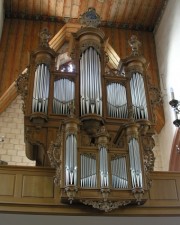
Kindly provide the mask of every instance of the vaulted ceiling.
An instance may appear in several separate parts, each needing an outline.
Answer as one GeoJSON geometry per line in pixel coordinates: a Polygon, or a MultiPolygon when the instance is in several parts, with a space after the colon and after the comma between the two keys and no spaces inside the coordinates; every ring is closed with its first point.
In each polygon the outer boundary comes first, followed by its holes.
{"type": "Polygon", "coordinates": [[[148,31],[153,31],[159,19],[166,4],[167,0],[4,0],[5,8],[5,14],[6,18],[16,18],[29,19],[49,21],[67,22],[71,22],[76,23],[80,15],[84,13],[90,7],[94,7],[96,11],[100,16],[102,21],[101,26],[108,26],[117,27],[125,29],[143,30],[148,31]]]}

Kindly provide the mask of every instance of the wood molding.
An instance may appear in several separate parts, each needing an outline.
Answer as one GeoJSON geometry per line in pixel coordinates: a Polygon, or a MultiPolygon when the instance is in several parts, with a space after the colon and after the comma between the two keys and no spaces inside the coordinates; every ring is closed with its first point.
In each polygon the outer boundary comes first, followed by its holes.
{"type": "MultiPolygon", "coordinates": [[[[61,203],[60,198],[59,188],[54,186],[53,178],[55,174],[55,170],[51,168],[39,167],[15,166],[0,166],[0,177],[5,181],[0,183],[0,211],[3,212],[26,213],[33,213],[48,214],[85,216],[90,215],[97,215],[97,211],[89,206],[85,207],[84,205],[74,204],[70,205],[61,203]]],[[[153,216],[178,216],[180,211],[180,202],[179,198],[180,190],[180,173],[166,172],[152,172],[150,176],[152,180],[152,186],[149,192],[149,198],[144,205],[119,208],[116,210],[106,213],[98,211],[98,215],[109,216],[124,216],[128,215],[137,216],[153,216]]]]}

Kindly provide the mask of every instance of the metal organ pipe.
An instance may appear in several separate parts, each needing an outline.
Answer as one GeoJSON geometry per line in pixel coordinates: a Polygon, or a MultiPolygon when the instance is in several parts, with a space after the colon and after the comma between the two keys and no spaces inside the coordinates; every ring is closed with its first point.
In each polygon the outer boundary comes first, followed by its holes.
{"type": "Polygon", "coordinates": [[[108,85],[107,86],[107,100],[108,114],[110,117],[119,118],[128,118],[127,105],[126,88],[122,85],[118,83],[112,83],[108,85]]]}
{"type": "Polygon", "coordinates": [[[67,136],[66,143],[66,157],[65,164],[66,176],[66,180],[65,182],[67,186],[70,185],[77,185],[77,145],[76,136],[73,134],[71,134],[67,136]]]}
{"type": "Polygon", "coordinates": [[[109,181],[108,168],[108,160],[107,151],[106,147],[100,147],[100,180],[101,188],[106,187],[110,186],[109,185],[109,181]]]}
{"type": "Polygon", "coordinates": [[[130,81],[130,85],[131,95],[133,107],[133,115],[135,119],[148,119],[147,105],[146,98],[144,83],[143,78],[141,74],[137,72],[138,73],[133,73],[132,77],[130,81]]]}
{"type": "Polygon", "coordinates": [[[48,103],[49,89],[50,73],[48,68],[47,65],[43,64],[39,64],[36,69],[35,73],[34,84],[33,95],[32,108],[32,112],[40,112],[47,113],[48,103]]]}
{"type": "Polygon", "coordinates": [[[75,96],[75,87],[74,82],[71,81],[67,79],[61,79],[54,82],[54,91],[53,108],[53,112],[56,114],[68,114],[70,113],[69,106],[74,102],[75,96]]]}
{"type": "Polygon", "coordinates": [[[124,157],[120,157],[120,156],[112,160],[111,161],[111,165],[112,181],[112,187],[115,188],[122,188],[120,189],[128,188],[128,182],[126,166],[126,158],[124,157]]]}
{"type": "Polygon", "coordinates": [[[81,157],[81,187],[86,187],[91,188],[96,187],[97,182],[96,179],[97,179],[96,172],[96,159],[90,155],[86,154],[81,154],[80,159],[81,157]]]}
{"type": "Polygon", "coordinates": [[[101,77],[101,66],[100,57],[96,50],[92,47],[91,47],[87,49],[82,53],[82,54],[80,62],[80,82],[81,88],[80,86],[81,98],[81,115],[83,115],[91,113],[95,114],[102,115],[102,98],[101,77]]]}
{"type": "Polygon", "coordinates": [[[134,138],[132,138],[128,144],[129,146],[130,165],[131,175],[132,180],[132,184],[133,188],[142,188],[143,184],[142,180],[142,176],[141,163],[140,158],[139,145],[138,141],[134,138]]]}

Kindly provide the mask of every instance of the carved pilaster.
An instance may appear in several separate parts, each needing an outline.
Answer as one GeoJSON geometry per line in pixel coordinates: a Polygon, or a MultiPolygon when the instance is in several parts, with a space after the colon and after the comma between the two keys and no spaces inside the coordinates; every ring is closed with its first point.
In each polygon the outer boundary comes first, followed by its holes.
{"type": "Polygon", "coordinates": [[[151,173],[154,169],[154,165],[155,159],[153,151],[152,151],[155,145],[154,139],[150,136],[143,136],[142,139],[142,143],[144,152],[143,156],[144,154],[144,165],[146,178],[147,188],[150,189],[152,181],[150,178],[150,171],[151,173]]]}
{"type": "Polygon", "coordinates": [[[56,140],[54,141],[56,142],[51,142],[50,146],[47,152],[48,156],[50,161],[51,167],[56,168],[56,174],[54,178],[54,181],[57,186],[60,186],[61,184],[61,171],[62,169],[61,160],[62,154],[61,156],[63,149],[63,137],[62,126],[58,131],[56,140]]]}

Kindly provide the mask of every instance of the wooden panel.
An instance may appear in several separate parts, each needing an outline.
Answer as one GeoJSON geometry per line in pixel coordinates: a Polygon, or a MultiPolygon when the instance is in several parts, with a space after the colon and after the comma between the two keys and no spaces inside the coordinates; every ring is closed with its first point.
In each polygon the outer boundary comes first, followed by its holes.
{"type": "Polygon", "coordinates": [[[13,196],[14,194],[14,189],[15,179],[15,175],[11,174],[0,174],[0,195],[5,196],[13,196]]]}
{"type": "MultiPolygon", "coordinates": [[[[54,186],[53,182],[53,178],[55,174],[55,170],[51,168],[7,166],[0,166],[0,180],[4,182],[0,182],[0,211],[13,212],[21,212],[36,213],[53,214],[80,215],[78,216],[87,215],[96,215],[101,211],[97,211],[91,207],[73,203],[71,207],[69,204],[62,204],[60,201],[59,188],[53,193],[54,186]],[[23,189],[23,196],[20,194],[21,186],[23,189]],[[14,186],[16,186],[16,191],[14,191],[14,186]],[[21,181],[23,176],[23,182],[21,181]]],[[[119,208],[105,215],[114,216],[120,215],[123,216],[132,215],[136,216],[139,215],[143,216],[152,215],[159,215],[164,216],[168,215],[175,216],[175,215],[179,216],[180,208],[180,201],[178,197],[180,194],[180,173],[164,172],[153,172],[150,174],[153,184],[150,190],[150,198],[144,205],[119,208]]],[[[92,190],[92,195],[97,196],[92,190]]]]}
{"type": "Polygon", "coordinates": [[[25,197],[40,197],[53,198],[54,196],[54,189],[52,183],[53,185],[53,177],[43,176],[34,176],[24,175],[23,177],[23,181],[22,196],[25,197]]]}
{"type": "Polygon", "coordinates": [[[159,180],[154,179],[152,183],[152,188],[150,190],[150,199],[153,200],[177,200],[178,198],[177,192],[176,181],[175,179],[169,180],[163,180],[159,179],[159,180]]]}

